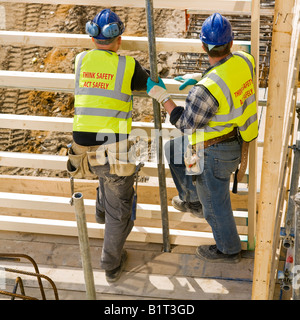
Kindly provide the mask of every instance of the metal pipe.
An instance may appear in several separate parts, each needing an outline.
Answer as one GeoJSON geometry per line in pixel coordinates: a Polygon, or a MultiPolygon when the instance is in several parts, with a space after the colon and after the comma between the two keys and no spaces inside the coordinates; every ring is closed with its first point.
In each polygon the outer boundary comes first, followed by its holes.
{"type": "Polygon", "coordinates": [[[298,136],[296,140],[296,144],[291,147],[294,152],[294,157],[291,178],[289,196],[288,202],[288,206],[285,223],[285,227],[287,236],[283,244],[287,249],[291,245],[294,237],[294,224],[295,204],[293,198],[298,191],[298,187],[300,172],[300,108],[298,111],[298,117],[299,119],[297,132],[298,136]]]}
{"type": "Polygon", "coordinates": [[[85,212],[84,205],[83,196],[81,192],[77,192],[72,195],[75,211],[76,219],[77,223],[78,233],[80,248],[82,263],[84,274],[86,289],[86,295],[88,300],[96,300],[96,294],[95,289],[93,272],[92,268],[90,252],[88,233],[87,229],[85,212]]]}
{"type": "MultiPolygon", "coordinates": [[[[163,153],[162,132],[161,117],[160,104],[154,99],[152,99],[154,116],[156,143],[157,150],[158,172],[159,181],[160,199],[162,219],[163,239],[163,252],[170,252],[169,231],[168,213],[167,196],[166,182],[164,161],[163,153]]],[[[150,67],[150,76],[152,81],[158,82],[157,60],[156,49],[155,31],[154,27],[153,10],[153,0],[146,0],[146,9],[147,27],[149,47],[150,67]]]]}
{"type": "Polygon", "coordinates": [[[300,192],[299,192],[294,196],[295,206],[295,231],[294,252],[294,275],[295,279],[293,281],[293,300],[300,300],[300,296],[299,275],[300,255],[300,192]]]}

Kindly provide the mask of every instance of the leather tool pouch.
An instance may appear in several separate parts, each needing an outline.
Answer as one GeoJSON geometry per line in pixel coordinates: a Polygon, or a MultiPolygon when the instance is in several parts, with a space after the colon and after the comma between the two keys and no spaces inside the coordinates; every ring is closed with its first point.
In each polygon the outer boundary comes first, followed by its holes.
{"type": "Polygon", "coordinates": [[[130,176],[134,174],[136,166],[135,161],[132,161],[131,156],[131,149],[127,152],[116,152],[118,153],[113,152],[108,149],[107,151],[108,153],[108,159],[110,166],[110,172],[111,174],[115,174],[119,176],[130,176]]]}
{"type": "Polygon", "coordinates": [[[74,154],[72,147],[68,149],[68,153],[67,170],[72,177],[80,179],[92,179],[98,177],[90,170],[89,163],[89,159],[93,156],[95,157],[96,152],[90,152],[86,151],[80,154],[74,154]]]}
{"type": "Polygon", "coordinates": [[[72,177],[80,179],[92,179],[98,177],[92,172],[90,167],[106,165],[108,161],[110,168],[110,173],[115,174],[119,176],[130,176],[134,174],[136,166],[135,163],[135,159],[133,149],[130,147],[128,152],[126,145],[124,149],[125,152],[120,151],[119,143],[113,146],[107,147],[97,147],[99,146],[92,147],[88,147],[80,146],[74,143],[73,145],[68,151],[67,171],[72,177]]]}

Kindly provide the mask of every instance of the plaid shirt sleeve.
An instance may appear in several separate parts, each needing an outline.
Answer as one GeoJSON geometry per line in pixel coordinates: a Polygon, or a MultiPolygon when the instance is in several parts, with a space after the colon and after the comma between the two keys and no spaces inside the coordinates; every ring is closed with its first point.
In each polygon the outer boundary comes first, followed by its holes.
{"type": "Polygon", "coordinates": [[[214,96],[203,86],[194,86],[190,91],[186,99],[186,107],[182,108],[180,116],[179,115],[174,124],[177,128],[183,132],[188,129],[192,133],[196,131],[196,129],[200,129],[206,126],[210,119],[214,116],[218,109],[218,103],[214,96]]]}

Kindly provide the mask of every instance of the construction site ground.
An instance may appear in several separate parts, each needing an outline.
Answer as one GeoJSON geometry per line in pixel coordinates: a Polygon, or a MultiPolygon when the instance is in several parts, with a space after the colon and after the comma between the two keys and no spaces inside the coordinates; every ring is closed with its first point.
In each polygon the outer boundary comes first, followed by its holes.
{"type": "MultiPolygon", "coordinates": [[[[90,246],[97,298],[101,300],[171,299],[180,300],[208,300],[247,300],[251,299],[251,293],[254,258],[254,251],[243,251],[241,263],[235,264],[214,264],[201,261],[195,255],[195,246],[173,246],[171,252],[162,252],[162,244],[127,242],[125,246],[130,256],[123,275],[116,284],[107,284],[104,271],[100,269],[99,264],[102,247],[102,239],[90,239],[90,246]]],[[[55,235],[0,231],[0,253],[20,253],[29,255],[37,262],[41,273],[51,278],[57,286],[59,298],[63,300],[80,299],[86,298],[78,238],[55,235]]],[[[0,25],[0,29],[22,31],[84,33],[85,22],[97,13],[102,7],[38,4],[0,3],[0,7],[5,9],[5,25],[0,25]]],[[[4,47],[0,45],[0,69],[7,70],[65,73],[74,73],[74,58],[82,49],[63,49],[34,47],[30,48],[4,47]]],[[[30,91],[11,89],[0,89],[0,112],[27,115],[37,115],[61,117],[73,117],[73,95],[64,93],[30,91]]],[[[66,145],[71,142],[71,134],[38,131],[0,129],[0,151],[28,152],[66,155],[66,145]]],[[[183,37],[186,29],[184,12],[179,10],[163,10],[155,10],[156,36],[163,37],[183,37]]],[[[126,24],[126,35],[146,36],[146,18],[144,9],[132,8],[112,8],[126,24]]],[[[133,121],[153,122],[152,99],[136,97],[134,101],[133,121]]],[[[67,173],[47,170],[1,167],[0,175],[24,175],[50,177],[67,177],[67,173]]],[[[173,77],[176,73],[175,67],[179,54],[160,52],[158,56],[158,69],[161,77],[173,77]]],[[[41,299],[36,279],[24,275],[26,282],[25,294],[41,299]]],[[[20,269],[33,272],[31,264],[22,260],[18,263],[12,261],[1,261],[1,266],[20,269]]],[[[148,53],[126,51],[124,53],[133,55],[143,65],[149,69],[148,53]]],[[[11,292],[17,275],[12,273],[6,280],[6,289],[11,292]]],[[[45,281],[47,299],[54,299],[53,292],[49,284],[45,281]]],[[[278,285],[273,299],[282,298],[278,285]]],[[[263,127],[259,136],[263,138],[263,127]]],[[[0,299],[10,299],[0,295],[0,299]]]]}
{"type": "MultiPolygon", "coordinates": [[[[97,299],[102,300],[135,300],[144,299],[193,300],[251,300],[251,295],[253,264],[253,252],[244,251],[242,261],[237,264],[216,264],[203,262],[194,255],[196,247],[178,246],[173,248],[171,253],[162,252],[162,246],[158,244],[127,242],[125,246],[128,252],[128,262],[120,279],[116,284],[109,284],[106,280],[104,271],[99,268],[99,263],[102,247],[102,240],[96,239],[90,239],[90,246],[97,299]]],[[[9,232],[0,232],[1,249],[6,252],[25,253],[31,256],[38,264],[40,273],[49,277],[56,283],[60,300],[86,299],[84,276],[81,265],[81,259],[78,238],[61,236],[17,233],[9,232]]],[[[41,299],[38,284],[35,277],[21,275],[26,284],[25,291],[26,295],[41,299]]],[[[0,261],[2,266],[34,272],[32,265],[23,259],[22,263],[0,261]]],[[[11,273],[7,279],[7,291],[12,291],[17,274],[11,273]]],[[[53,291],[48,282],[43,280],[47,299],[54,299],[53,291]]],[[[10,297],[0,296],[2,300],[10,297]]]]}

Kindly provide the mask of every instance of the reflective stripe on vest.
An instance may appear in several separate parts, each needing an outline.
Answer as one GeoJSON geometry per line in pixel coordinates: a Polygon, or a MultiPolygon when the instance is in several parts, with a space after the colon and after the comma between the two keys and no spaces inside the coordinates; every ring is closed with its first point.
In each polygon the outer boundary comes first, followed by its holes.
{"type": "Polygon", "coordinates": [[[258,134],[256,102],[253,80],[255,69],[254,60],[252,56],[243,52],[237,52],[224,63],[209,71],[198,83],[206,87],[216,99],[219,104],[218,111],[204,128],[204,130],[198,130],[189,136],[190,143],[193,144],[215,138],[226,134],[234,130],[237,126],[244,141],[250,141],[256,138],[258,134]]]}
{"type": "Polygon", "coordinates": [[[135,62],[132,57],[119,56],[115,53],[107,51],[97,50],[93,50],[84,52],[78,55],[76,61],[75,84],[75,112],[73,124],[73,131],[92,132],[112,132],[122,134],[129,134],[131,130],[132,114],[131,80],[134,72],[135,62]],[[111,69],[107,72],[108,62],[111,69]]]}

